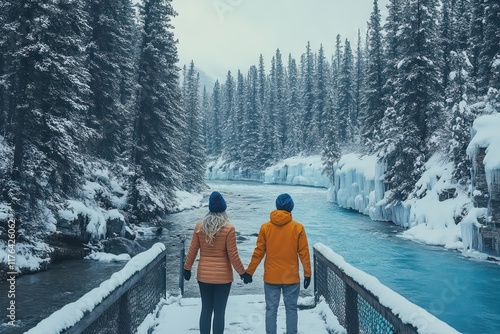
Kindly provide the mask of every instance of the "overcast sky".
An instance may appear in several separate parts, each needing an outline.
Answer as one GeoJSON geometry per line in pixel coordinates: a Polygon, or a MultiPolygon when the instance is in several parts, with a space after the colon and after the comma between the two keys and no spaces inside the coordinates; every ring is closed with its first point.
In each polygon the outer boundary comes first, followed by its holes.
{"type": "MultiPolygon", "coordinates": [[[[314,53],[322,43],[329,61],[334,49],[336,35],[340,34],[343,42],[348,37],[354,50],[357,42],[357,29],[361,29],[362,39],[365,37],[366,25],[373,7],[373,0],[173,0],[172,5],[179,15],[173,19],[174,33],[179,40],[178,49],[181,67],[193,60],[196,66],[214,78],[224,82],[228,69],[235,75],[239,68],[246,76],[249,66],[258,64],[259,54],[263,55],[267,73],[276,48],[280,48],[285,64],[289,53],[298,61],[305,50],[308,40],[314,53]]],[[[382,17],[385,18],[388,0],[379,0],[382,17]]]]}

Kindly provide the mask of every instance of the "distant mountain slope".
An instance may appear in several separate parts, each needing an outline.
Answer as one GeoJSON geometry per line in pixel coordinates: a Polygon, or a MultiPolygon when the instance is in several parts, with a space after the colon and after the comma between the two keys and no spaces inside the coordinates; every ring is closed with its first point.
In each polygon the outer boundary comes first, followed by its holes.
{"type": "Polygon", "coordinates": [[[207,92],[211,94],[212,91],[216,80],[199,68],[195,66],[196,70],[199,72],[200,78],[200,92],[203,92],[203,87],[205,86],[207,90],[207,92]]]}

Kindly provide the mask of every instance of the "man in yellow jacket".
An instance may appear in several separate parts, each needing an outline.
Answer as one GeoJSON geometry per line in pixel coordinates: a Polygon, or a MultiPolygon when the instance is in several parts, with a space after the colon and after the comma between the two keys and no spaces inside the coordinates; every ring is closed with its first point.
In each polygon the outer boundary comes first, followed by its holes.
{"type": "Polygon", "coordinates": [[[311,278],[311,268],[308,242],[303,225],[293,220],[291,213],[295,204],[290,195],[285,193],[278,196],[276,200],[276,210],[271,212],[270,221],[263,224],[260,229],[251,261],[246,271],[249,277],[244,280],[245,284],[251,282],[251,277],[265,255],[264,268],[264,285],[266,305],[266,334],[276,334],[277,328],[277,312],[281,294],[282,292],[286,311],[286,334],[296,334],[298,321],[297,310],[297,304],[300,288],[299,263],[299,257],[304,271],[304,290],[309,286],[311,278]]]}

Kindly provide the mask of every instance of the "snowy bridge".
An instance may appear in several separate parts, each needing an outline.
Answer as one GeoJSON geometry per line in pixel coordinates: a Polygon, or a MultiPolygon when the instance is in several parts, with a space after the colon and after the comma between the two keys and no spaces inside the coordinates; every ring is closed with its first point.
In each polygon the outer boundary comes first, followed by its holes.
{"type": "MultiPolygon", "coordinates": [[[[140,334],[159,333],[171,333],[180,334],[198,332],[197,317],[200,307],[200,298],[184,298],[180,295],[176,297],[166,295],[167,288],[166,269],[172,269],[172,264],[167,263],[167,253],[163,244],[158,243],[148,250],[132,258],[123,269],[75,302],[68,304],[45,319],[26,333],[30,334],[39,333],[106,333],[113,334],[136,333],[140,334]]],[[[350,265],[340,256],[324,245],[319,243],[314,245],[314,297],[298,300],[302,306],[299,315],[299,330],[302,334],[319,333],[356,333],[445,334],[458,332],[426,311],[380,283],[376,278],[361,271],[350,265]]],[[[265,305],[263,295],[230,296],[227,307],[226,322],[226,333],[262,333],[264,329],[264,319],[265,305]]],[[[279,311],[278,328],[284,328],[284,312],[282,304],[279,311]]],[[[183,289],[181,276],[179,283],[180,290],[183,289]]]]}

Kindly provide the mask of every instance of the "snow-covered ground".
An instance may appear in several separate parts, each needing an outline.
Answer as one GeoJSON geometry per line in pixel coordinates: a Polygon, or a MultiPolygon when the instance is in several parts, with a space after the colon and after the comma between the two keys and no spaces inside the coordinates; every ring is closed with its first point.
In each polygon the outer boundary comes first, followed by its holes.
{"type": "MultiPolygon", "coordinates": [[[[160,310],[157,318],[150,316],[146,319],[138,330],[137,334],[147,334],[150,327],[154,328],[153,334],[174,333],[183,334],[199,332],[199,325],[198,321],[201,310],[201,298],[181,298],[177,296],[168,296],[164,302],[165,304],[160,310]]],[[[265,303],[263,295],[230,295],[227,302],[225,322],[225,334],[252,334],[265,333],[265,303]]],[[[305,334],[312,333],[316,334],[345,333],[345,331],[324,301],[313,308],[299,311],[299,333],[305,334]]],[[[278,333],[285,333],[285,310],[282,300],[278,310],[278,333]]],[[[313,303],[312,297],[299,299],[299,304],[306,305],[313,303]]]]}

